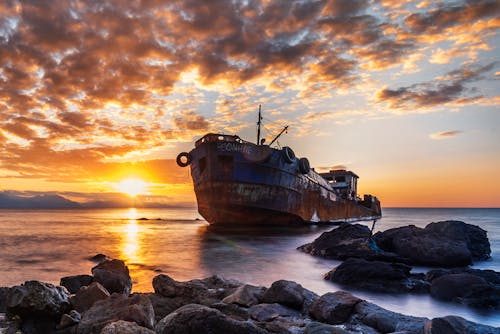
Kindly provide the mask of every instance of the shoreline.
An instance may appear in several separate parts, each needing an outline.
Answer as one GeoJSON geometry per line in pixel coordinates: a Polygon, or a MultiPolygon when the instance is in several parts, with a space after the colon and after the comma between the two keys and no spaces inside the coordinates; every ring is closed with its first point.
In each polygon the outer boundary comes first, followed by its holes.
{"type": "MultiPolygon", "coordinates": [[[[127,266],[120,260],[111,260],[101,256],[97,265],[92,270],[92,275],[76,275],[62,278],[60,286],[30,280],[22,285],[9,288],[0,298],[0,305],[5,305],[8,317],[0,318],[0,333],[14,333],[16,328],[24,334],[81,334],[140,333],[145,334],[162,333],[201,333],[213,330],[217,333],[305,333],[332,333],[353,334],[361,331],[374,334],[400,331],[418,334],[432,334],[462,326],[480,333],[498,334],[500,328],[475,323],[453,315],[433,318],[417,317],[390,311],[344,291],[330,292],[320,296],[295,282],[286,280],[275,281],[268,287],[256,286],[215,275],[210,277],[183,282],[177,281],[164,274],[156,275],[152,283],[155,292],[145,293],[130,293],[132,285],[127,266]]],[[[448,333],[463,333],[460,331],[452,331],[448,333]]]]}

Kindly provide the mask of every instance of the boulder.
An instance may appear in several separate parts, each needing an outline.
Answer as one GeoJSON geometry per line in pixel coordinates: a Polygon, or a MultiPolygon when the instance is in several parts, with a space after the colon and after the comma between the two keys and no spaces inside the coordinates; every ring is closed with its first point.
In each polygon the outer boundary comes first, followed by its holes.
{"type": "Polygon", "coordinates": [[[379,306],[365,301],[361,301],[355,305],[354,310],[356,316],[355,318],[360,320],[364,324],[376,330],[381,333],[406,332],[414,334],[424,334],[424,327],[429,320],[429,319],[422,317],[416,317],[405,315],[387,310],[379,306]]]}
{"type": "Polygon", "coordinates": [[[124,295],[115,293],[106,299],[95,302],[91,308],[82,314],[82,318],[76,330],[76,334],[90,334],[99,333],[107,324],[121,320],[130,322],[134,322],[140,326],[152,329],[154,322],[154,311],[150,301],[146,296],[137,294],[128,297],[124,295]]]}
{"type": "Polygon", "coordinates": [[[129,295],[132,288],[132,281],[130,277],[128,268],[122,260],[115,260],[105,260],[96,266],[92,268],[92,272],[95,281],[99,282],[109,293],[120,293],[125,295],[129,295]]]}
{"type": "Polygon", "coordinates": [[[85,286],[80,289],[75,295],[70,297],[70,301],[74,308],[76,310],[81,313],[89,309],[96,301],[108,298],[110,295],[108,291],[100,284],[97,282],[92,282],[89,286],[85,286]]]}
{"type": "Polygon", "coordinates": [[[461,268],[443,269],[435,269],[431,270],[426,273],[426,280],[431,282],[435,279],[445,275],[454,274],[458,274],[465,273],[480,277],[487,281],[489,283],[493,285],[500,285],[500,273],[493,270],[489,270],[473,269],[466,267],[461,268]]]}
{"type": "Polygon", "coordinates": [[[182,299],[181,303],[184,305],[192,303],[207,305],[217,302],[233,293],[242,283],[232,280],[227,280],[219,276],[213,276],[203,279],[197,279],[185,282],[179,282],[164,274],[161,274],[153,278],[153,286],[155,293],[167,298],[178,298],[182,299]]]}
{"type": "Polygon", "coordinates": [[[22,318],[29,316],[42,316],[59,321],[60,317],[70,309],[69,292],[63,287],[37,281],[27,281],[24,284],[10,288],[7,295],[7,312],[11,314],[18,315],[22,318]]]}
{"type": "Polygon", "coordinates": [[[500,334],[500,328],[497,328],[485,325],[474,323],[457,316],[444,316],[446,317],[436,318],[432,319],[426,326],[426,330],[425,334],[492,334],[500,334]]]}
{"type": "Polygon", "coordinates": [[[372,291],[398,293],[407,292],[429,292],[429,284],[425,279],[425,274],[411,274],[411,267],[400,263],[391,263],[379,261],[369,261],[362,259],[350,258],[326,274],[324,278],[331,281],[348,286],[372,291]]]}
{"type": "Polygon", "coordinates": [[[100,334],[156,334],[153,330],[137,325],[135,322],[131,322],[121,320],[113,322],[106,325],[100,332],[100,334]]]}
{"type": "Polygon", "coordinates": [[[138,293],[134,293],[132,296],[137,294],[139,295],[143,295],[149,299],[153,307],[155,316],[155,322],[159,321],[172,312],[181,307],[188,304],[192,303],[191,301],[181,297],[175,297],[171,298],[167,297],[162,297],[164,296],[154,293],[146,293],[142,294],[138,293]]]}
{"type": "Polygon", "coordinates": [[[216,309],[228,316],[236,320],[243,321],[245,321],[249,319],[249,314],[248,309],[247,307],[243,307],[233,303],[227,304],[223,302],[219,302],[210,305],[211,308],[216,309]]]}
{"type": "Polygon", "coordinates": [[[449,274],[441,276],[432,280],[430,291],[432,296],[438,299],[455,302],[475,307],[500,309],[500,286],[496,286],[489,283],[484,279],[482,277],[467,273],[458,273],[456,274],[449,274]]]}
{"type": "Polygon", "coordinates": [[[250,322],[234,320],[219,311],[203,305],[195,304],[188,304],[178,309],[161,320],[155,327],[156,334],[188,334],[211,333],[227,333],[250,334],[265,334],[269,332],[259,328],[250,322]]]}
{"type": "Polygon", "coordinates": [[[271,287],[266,290],[261,299],[261,302],[266,303],[278,303],[300,310],[306,311],[318,296],[314,293],[304,288],[296,282],[284,280],[279,280],[272,283],[271,287]]]}
{"type": "Polygon", "coordinates": [[[267,322],[272,321],[279,317],[286,318],[296,318],[300,317],[300,313],[296,310],[287,307],[277,303],[267,304],[263,303],[250,307],[248,311],[251,318],[259,322],[267,322]]]}
{"type": "Polygon", "coordinates": [[[367,226],[359,224],[352,224],[344,223],[337,228],[323,233],[311,243],[296,248],[312,255],[341,260],[349,258],[360,258],[393,262],[404,262],[408,260],[393,253],[383,251],[370,239],[371,231],[367,226]]]}
{"type": "Polygon", "coordinates": [[[93,256],[88,258],[88,260],[96,263],[100,263],[107,260],[111,260],[110,259],[107,255],[100,253],[97,254],[93,256]]]}
{"type": "MultiPolygon", "coordinates": [[[[329,325],[324,323],[312,321],[306,325],[304,330],[304,334],[349,334],[360,333],[358,332],[352,332],[337,326],[329,325]]],[[[365,334],[365,331],[361,333],[365,334]]]]}
{"type": "Polygon", "coordinates": [[[232,303],[247,307],[258,304],[260,300],[266,291],[266,287],[262,287],[245,284],[239,287],[231,294],[222,300],[225,303],[232,303]]]}
{"type": "Polygon", "coordinates": [[[60,285],[65,287],[71,294],[75,294],[81,287],[90,285],[94,280],[93,276],[87,275],[76,275],[74,276],[69,276],[61,278],[60,283],[60,285]]]}
{"type": "Polygon", "coordinates": [[[489,241],[487,237],[487,232],[478,226],[465,223],[461,221],[456,221],[450,220],[448,221],[442,221],[428,224],[425,228],[425,230],[431,233],[438,234],[450,239],[465,242],[471,254],[474,261],[486,260],[491,257],[491,250],[489,241]]]}
{"type": "Polygon", "coordinates": [[[314,302],[309,310],[309,314],[315,319],[319,321],[334,325],[346,322],[353,311],[356,304],[361,301],[359,298],[355,297],[349,293],[344,291],[337,291],[323,295],[314,302]]]}
{"type": "Polygon", "coordinates": [[[490,255],[490,246],[485,231],[476,226],[457,221],[441,221],[443,222],[432,223],[428,225],[424,229],[411,225],[387,230],[383,232],[379,232],[374,235],[373,239],[379,247],[385,251],[395,253],[404,258],[409,258],[411,264],[415,264],[448,268],[466,266],[471,264],[473,260],[478,260],[487,259],[490,255]]]}

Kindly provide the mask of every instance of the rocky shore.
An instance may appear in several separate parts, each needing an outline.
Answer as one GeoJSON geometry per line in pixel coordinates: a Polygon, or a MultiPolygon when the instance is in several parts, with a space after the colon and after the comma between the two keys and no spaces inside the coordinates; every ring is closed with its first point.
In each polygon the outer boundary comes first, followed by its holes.
{"type": "MultiPolygon", "coordinates": [[[[154,293],[130,293],[132,284],[127,267],[123,261],[100,257],[101,262],[92,269],[92,275],[80,275],[61,278],[60,287],[37,281],[27,281],[23,285],[0,289],[0,321],[0,333],[47,334],[148,334],[230,333],[245,334],[287,333],[322,334],[388,333],[425,334],[457,333],[498,334],[500,329],[471,322],[457,316],[448,316],[431,319],[400,314],[382,308],[344,291],[331,292],[320,296],[292,281],[278,280],[269,287],[256,286],[217,276],[183,282],[177,281],[164,274],[157,275],[152,282],[154,293]]],[[[408,269],[395,267],[396,272],[408,269]]]]}
{"type": "Polygon", "coordinates": [[[492,270],[480,270],[467,267],[475,262],[487,260],[491,253],[487,232],[479,227],[458,221],[443,221],[429,224],[424,229],[412,225],[379,232],[372,236],[369,228],[359,224],[342,224],[337,228],[324,233],[311,243],[299,247],[298,249],[313,255],[345,261],[325,274],[324,278],[345,286],[372,291],[392,293],[428,293],[436,299],[454,302],[477,308],[500,309],[500,273],[492,270]],[[414,273],[412,268],[417,265],[439,268],[423,273],[414,273]]]}

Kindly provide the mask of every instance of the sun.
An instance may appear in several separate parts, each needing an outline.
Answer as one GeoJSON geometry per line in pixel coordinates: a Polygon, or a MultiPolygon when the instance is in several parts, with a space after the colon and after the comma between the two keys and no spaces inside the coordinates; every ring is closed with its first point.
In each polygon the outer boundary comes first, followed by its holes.
{"type": "Polygon", "coordinates": [[[144,181],[140,179],[132,178],[122,180],[115,185],[116,189],[132,197],[134,197],[140,194],[142,194],[146,193],[147,188],[148,184],[144,181]]]}

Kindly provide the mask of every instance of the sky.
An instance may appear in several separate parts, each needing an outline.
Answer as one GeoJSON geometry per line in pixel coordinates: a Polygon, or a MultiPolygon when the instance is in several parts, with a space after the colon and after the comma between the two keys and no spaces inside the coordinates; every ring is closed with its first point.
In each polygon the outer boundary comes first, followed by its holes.
{"type": "Polygon", "coordinates": [[[0,192],[24,196],[51,193],[81,202],[113,199],[123,193],[123,180],[137,179],[144,185],[141,201],[169,204],[195,203],[189,171],[174,164],[177,153],[192,150],[194,141],[207,132],[237,134],[245,140],[255,141],[258,105],[262,105],[265,138],[271,139],[286,124],[289,131],[279,139],[279,145],[292,147],[298,156],[306,156],[319,171],[342,166],[359,174],[359,192],[375,194],[385,207],[500,207],[500,4],[497,0],[459,1],[350,0],[287,1],[202,0],[174,1],[147,0],[139,1],[0,1],[0,192]]]}

